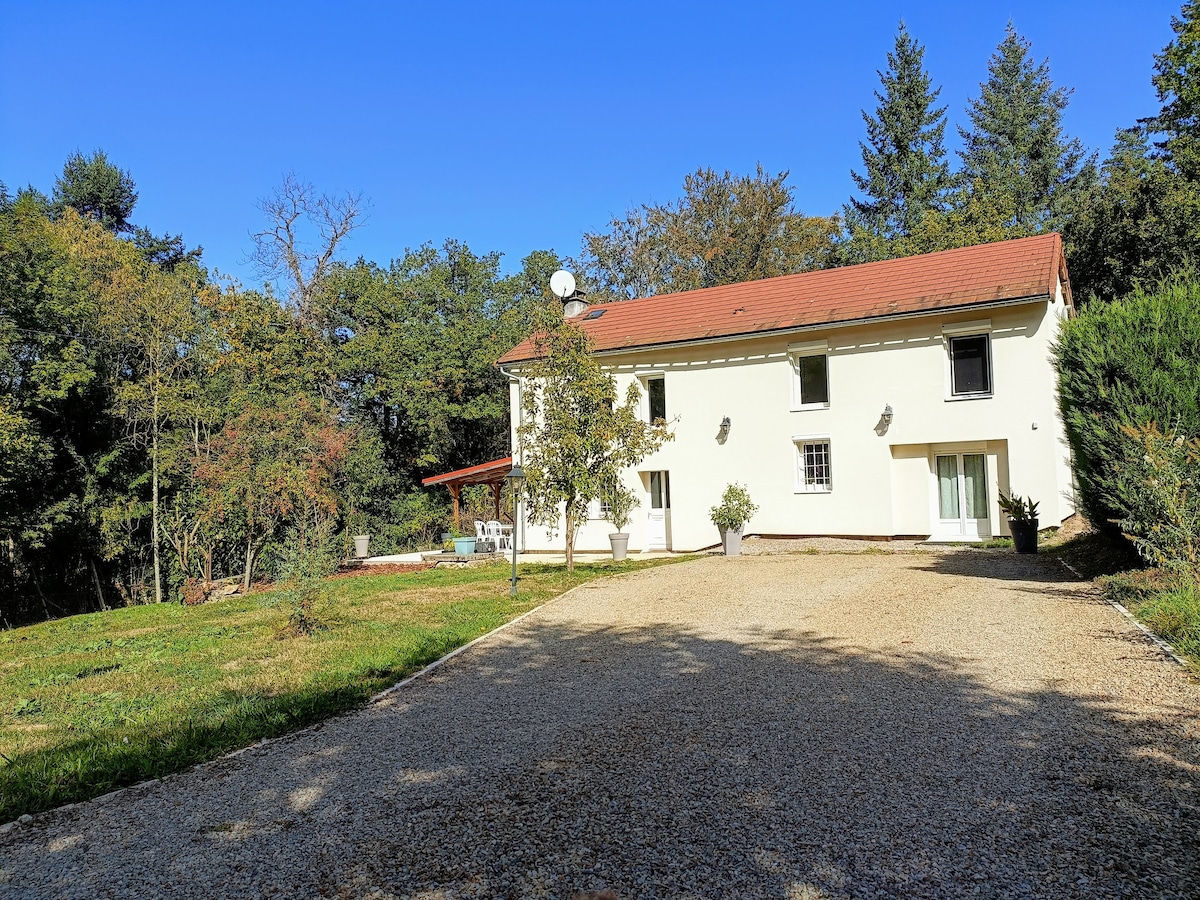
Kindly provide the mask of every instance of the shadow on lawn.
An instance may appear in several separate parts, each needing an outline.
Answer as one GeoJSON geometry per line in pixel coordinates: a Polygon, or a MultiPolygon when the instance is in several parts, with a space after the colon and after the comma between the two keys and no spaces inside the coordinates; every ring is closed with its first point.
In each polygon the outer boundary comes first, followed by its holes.
{"type": "Polygon", "coordinates": [[[213,895],[404,896],[567,897],[574,890],[612,887],[620,897],[980,896],[1033,897],[1194,896],[1200,875],[1196,741],[1182,727],[1133,718],[1100,695],[1081,698],[1038,686],[998,694],[951,656],[846,649],[800,629],[747,632],[738,640],[716,639],[684,626],[603,627],[544,623],[511,631],[484,652],[470,653],[390,700],[274,745],[59,819],[55,830],[2,838],[0,860],[19,886],[23,866],[53,865],[68,873],[99,872],[99,886],[202,885],[213,895]],[[135,853],[169,840],[171,853],[135,853]],[[187,805],[163,802],[183,794],[187,805]]]}

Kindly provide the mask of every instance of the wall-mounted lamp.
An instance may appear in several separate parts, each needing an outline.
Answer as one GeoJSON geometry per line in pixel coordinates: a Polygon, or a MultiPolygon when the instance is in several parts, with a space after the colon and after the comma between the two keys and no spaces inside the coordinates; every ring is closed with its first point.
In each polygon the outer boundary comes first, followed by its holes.
{"type": "Polygon", "coordinates": [[[892,422],[894,414],[890,404],[886,404],[878,422],[875,427],[876,434],[881,437],[886,434],[892,422]]]}
{"type": "Polygon", "coordinates": [[[726,441],[728,437],[731,425],[730,417],[727,416],[722,419],[716,439],[719,444],[723,445],[726,441]]]}

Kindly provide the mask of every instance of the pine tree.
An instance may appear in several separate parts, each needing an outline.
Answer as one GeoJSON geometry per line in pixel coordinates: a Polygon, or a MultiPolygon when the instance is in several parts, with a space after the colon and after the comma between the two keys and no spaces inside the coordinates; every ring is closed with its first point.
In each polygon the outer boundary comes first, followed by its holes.
{"type": "Polygon", "coordinates": [[[1157,145],[1163,156],[1188,175],[1194,177],[1200,169],[1200,1],[1190,0],[1183,5],[1180,17],[1172,17],[1172,28],[1177,37],[1155,58],[1155,74],[1152,78],[1159,100],[1163,105],[1158,115],[1141,121],[1141,126],[1164,137],[1157,145]]]}
{"type": "Polygon", "coordinates": [[[1095,181],[1095,155],[1086,155],[1080,140],[1064,135],[1062,120],[1071,90],[1053,86],[1047,60],[1036,66],[1030,54],[1031,43],[1019,35],[1010,21],[1005,37],[990,60],[988,80],[981,85],[981,95],[967,105],[971,129],[958,128],[964,141],[961,176],[964,183],[1007,194],[1013,210],[1012,228],[1027,232],[1056,229],[1069,214],[1073,198],[1095,181]]]}
{"type": "Polygon", "coordinates": [[[929,210],[941,211],[951,180],[943,142],[946,124],[945,107],[933,107],[942,88],[933,89],[931,80],[923,66],[924,47],[915,40],[901,21],[892,52],[887,53],[888,71],[879,73],[883,90],[874,92],[879,104],[873,117],[865,109],[862,113],[867,129],[868,143],[860,143],[865,174],[850,173],[863,199],[855,198],[844,208],[852,243],[857,242],[862,252],[851,255],[880,259],[894,254],[887,250],[886,243],[909,236],[929,210]]]}
{"type": "Polygon", "coordinates": [[[77,151],[69,156],[55,185],[54,198],[58,212],[69,206],[86,218],[91,218],[116,235],[132,230],[128,220],[138,199],[138,194],[133,180],[128,172],[112,164],[102,150],[97,150],[90,158],[77,151]]]}

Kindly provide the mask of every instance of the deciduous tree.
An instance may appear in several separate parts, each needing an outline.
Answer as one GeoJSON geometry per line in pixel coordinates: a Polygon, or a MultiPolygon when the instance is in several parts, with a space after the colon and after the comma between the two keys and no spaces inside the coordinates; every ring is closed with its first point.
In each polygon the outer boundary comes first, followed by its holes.
{"type": "Polygon", "coordinates": [[[638,418],[640,389],[631,383],[622,401],[613,376],[603,370],[593,354],[589,336],[575,322],[558,320],[535,338],[540,358],[521,369],[523,423],[517,431],[525,471],[529,521],[546,526],[552,532],[563,526],[568,572],[573,570],[575,536],[587,517],[588,504],[619,480],[622,470],[637,463],[673,437],[666,424],[652,425],[638,418]]]}
{"type": "Polygon", "coordinates": [[[839,226],[836,218],[806,217],[795,206],[793,189],[786,184],[787,171],[771,176],[759,166],[754,176],[740,176],[703,168],[685,178],[682,198],[664,204],[644,205],[610,221],[607,232],[585,233],[581,266],[597,300],[621,299],[709,287],[794,273],[822,267],[829,260],[839,226]]]}

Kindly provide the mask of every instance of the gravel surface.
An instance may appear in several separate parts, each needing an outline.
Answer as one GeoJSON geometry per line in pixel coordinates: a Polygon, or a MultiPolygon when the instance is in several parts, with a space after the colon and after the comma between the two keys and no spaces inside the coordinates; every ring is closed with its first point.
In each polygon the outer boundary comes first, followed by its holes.
{"type": "Polygon", "coordinates": [[[567,897],[610,889],[620,898],[1047,897],[1200,897],[1200,685],[1151,646],[1133,626],[1049,560],[986,552],[896,555],[804,555],[710,558],[592,583],[547,606],[365,710],[175,777],[43,816],[0,834],[0,894],[6,897],[342,897],[346,898],[567,897]]]}

